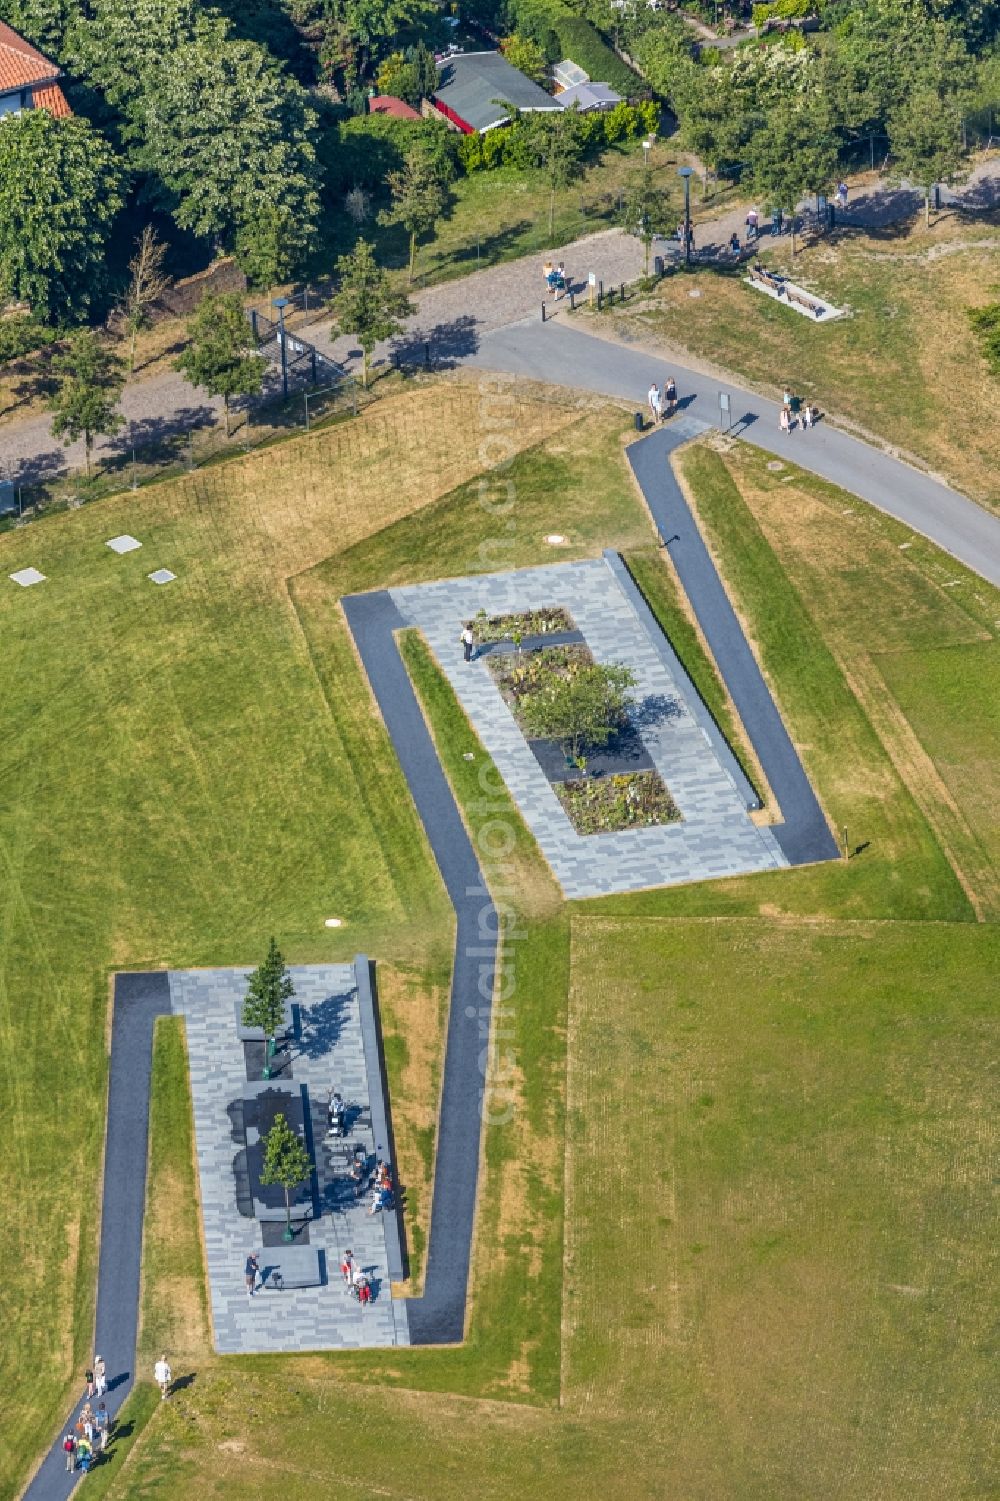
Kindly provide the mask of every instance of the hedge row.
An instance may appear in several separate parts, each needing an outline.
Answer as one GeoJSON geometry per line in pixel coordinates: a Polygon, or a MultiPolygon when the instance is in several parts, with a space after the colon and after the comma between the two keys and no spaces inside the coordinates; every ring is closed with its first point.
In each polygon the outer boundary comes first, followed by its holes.
{"type": "MultiPolygon", "coordinates": [[[[458,149],[459,160],[467,174],[503,166],[525,168],[537,165],[539,159],[538,122],[543,116],[525,115],[503,128],[491,130],[483,134],[462,137],[458,149]]],[[[623,103],[608,111],[577,115],[577,126],[580,142],[586,155],[595,154],[606,146],[655,131],[659,122],[659,107],[649,100],[635,106],[623,103]]]]}
{"type": "Polygon", "coordinates": [[[637,99],[648,95],[649,89],[639,75],[626,65],[602,39],[591,23],[584,18],[563,13],[554,20],[553,29],[559,42],[560,58],[569,58],[585,70],[593,80],[606,83],[627,99],[637,99]]]}
{"type": "Polygon", "coordinates": [[[568,10],[561,0],[511,0],[508,8],[516,29],[532,37],[545,52],[551,63],[568,57],[585,70],[594,81],[604,82],[628,99],[647,97],[649,91],[643,80],[617,56],[590,22],[568,10]]]}

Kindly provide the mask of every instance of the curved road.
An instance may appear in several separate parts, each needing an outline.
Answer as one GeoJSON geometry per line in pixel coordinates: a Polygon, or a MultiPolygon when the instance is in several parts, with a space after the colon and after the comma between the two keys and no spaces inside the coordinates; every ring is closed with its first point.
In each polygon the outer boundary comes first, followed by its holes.
{"type": "Polygon", "coordinates": [[[720,420],[719,392],[729,393],[734,435],[780,457],[787,458],[879,508],[926,537],[994,585],[1000,586],[1000,518],[931,476],[846,433],[822,422],[808,432],[781,433],[778,424],[779,405],[728,381],[701,374],[647,352],[588,334],[557,320],[541,323],[540,318],[486,333],[462,364],[519,375],[546,383],[628,399],[645,414],[647,387],[673,373],[685,414],[717,426],[720,420]]]}

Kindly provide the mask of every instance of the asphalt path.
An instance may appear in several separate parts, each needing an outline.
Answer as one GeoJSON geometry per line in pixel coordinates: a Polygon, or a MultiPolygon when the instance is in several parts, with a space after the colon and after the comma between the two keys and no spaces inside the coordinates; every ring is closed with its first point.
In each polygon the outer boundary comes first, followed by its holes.
{"type": "MultiPolygon", "coordinates": [[[[153,1035],[156,1017],[170,1013],[169,985],[166,971],[143,973],[122,973],[116,976],[108,1101],[94,1353],[103,1355],[108,1374],[107,1410],[113,1420],[134,1385],[139,1303],[153,1035]]],[[[67,1472],[61,1444],[64,1433],[76,1421],[85,1399],[84,1392],[24,1493],[24,1501],[63,1501],[84,1476],[67,1472]]],[[[109,1453],[125,1434],[120,1430],[109,1440],[109,1453]]]]}
{"type": "Polygon", "coordinates": [[[782,822],[771,829],[790,865],[835,859],[839,850],[811,785],[672,468],[669,455],[687,438],[683,430],[664,425],[629,449],[627,457],[714,658],[781,811],[782,822]]]}
{"type": "Polygon", "coordinates": [[[631,400],[645,414],[647,388],[673,374],[684,413],[718,427],[730,422],[733,435],[819,475],[882,510],[924,536],[991,583],[1000,587],[1000,519],[942,482],[878,448],[822,421],[809,430],[783,434],[779,428],[779,404],[749,391],[734,382],[696,372],[672,360],[578,330],[559,319],[543,324],[539,318],[489,332],[463,361],[464,365],[519,375],[544,383],[631,400]],[[724,420],[720,413],[720,392],[730,397],[730,417],[724,420]]]}
{"type": "Polygon", "coordinates": [[[456,914],[456,941],[437,1138],[429,1241],[423,1296],[406,1301],[411,1344],[454,1343],[463,1339],[479,1168],[482,1121],[491,1119],[485,1089],[484,1061],[487,1057],[497,948],[498,918],[469,836],[439,760],[392,633],[407,624],[386,591],[343,599],[347,621],[456,914]]]}

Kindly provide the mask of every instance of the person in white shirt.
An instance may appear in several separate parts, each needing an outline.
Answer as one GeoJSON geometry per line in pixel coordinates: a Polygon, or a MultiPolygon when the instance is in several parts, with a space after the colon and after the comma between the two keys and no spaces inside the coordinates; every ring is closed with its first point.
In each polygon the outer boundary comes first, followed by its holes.
{"type": "Polygon", "coordinates": [[[159,1386],[162,1400],[167,1397],[172,1378],[171,1370],[165,1355],[161,1355],[154,1367],[154,1378],[159,1386]]]}
{"type": "Polygon", "coordinates": [[[647,402],[651,415],[654,424],[660,419],[660,394],[657,386],[654,382],[650,387],[647,394],[647,402]]]}

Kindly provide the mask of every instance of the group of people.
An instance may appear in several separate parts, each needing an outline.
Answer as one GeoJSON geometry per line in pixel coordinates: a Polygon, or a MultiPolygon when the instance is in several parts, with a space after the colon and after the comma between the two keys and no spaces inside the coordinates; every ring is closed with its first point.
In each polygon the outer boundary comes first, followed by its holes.
{"type": "Polygon", "coordinates": [[[563,261],[556,264],[550,261],[546,261],[543,266],[543,274],[549,294],[556,300],[560,300],[565,296],[568,289],[568,281],[563,261]]]}
{"type": "Polygon", "coordinates": [[[391,1173],[389,1167],[382,1159],[378,1159],[372,1183],[372,1197],[369,1209],[370,1215],[382,1210],[391,1209],[393,1201],[393,1186],[391,1173]]]}
{"type": "Polygon", "coordinates": [[[790,433],[797,424],[804,430],[811,429],[819,415],[818,410],[810,403],[796,396],[786,387],[783,394],[783,401],[779,416],[779,427],[782,432],[790,433]]]}
{"type": "Polygon", "coordinates": [[[78,1419],[72,1430],[67,1431],[62,1446],[66,1459],[66,1470],[72,1472],[79,1470],[87,1474],[94,1463],[97,1455],[105,1450],[110,1432],[110,1419],[105,1402],[99,1402],[96,1411],[88,1400],[84,1406],[78,1419]]]}
{"type": "Polygon", "coordinates": [[[341,1261],[340,1268],[345,1287],[357,1300],[361,1305],[363,1310],[372,1302],[372,1289],[368,1277],[354,1259],[353,1251],[349,1248],[344,1253],[341,1261]]]}
{"type": "Polygon", "coordinates": [[[647,394],[647,402],[654,425],[675,413],[677,405],[677,390],[674,378],[668,377],[661,391],[655,382],[651,385],[647,394]]]}
{"type": "Polygon", "coordinates": [[[87,1473],[93,1465],[98,1454],[106,1448],[112,1421],[103,1398],[107,1391],[107,1371],[104,1359],[99,1353],[85,1372],[86,1396],[83,1408],[73,1428],[67,1431],[62,1443],[67,1471],[87,1473]]]}

